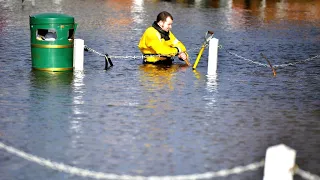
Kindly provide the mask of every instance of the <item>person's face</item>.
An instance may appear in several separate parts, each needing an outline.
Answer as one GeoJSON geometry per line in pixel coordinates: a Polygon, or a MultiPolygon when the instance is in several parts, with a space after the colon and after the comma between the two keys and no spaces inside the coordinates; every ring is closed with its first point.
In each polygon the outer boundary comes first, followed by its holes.
{"type": "Polygon", "coordinates": [[[173,21],[169,16],[168,18],[167,16],[166,21],[161,21],[159,22],[159,26],[165,31],[167,32],[172,29],[172,25],[173,21]]]}

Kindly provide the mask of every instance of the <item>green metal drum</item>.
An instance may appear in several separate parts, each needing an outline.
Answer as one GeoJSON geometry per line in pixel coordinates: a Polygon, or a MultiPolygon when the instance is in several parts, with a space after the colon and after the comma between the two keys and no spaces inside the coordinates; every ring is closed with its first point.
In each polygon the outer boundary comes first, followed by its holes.
{"type": "Polygon", "coordinates": [[[73,70],[73,57],[74,35],[77,26],[74,22],[74,18],[68,15],[55,13],[43,13],[30,16],[31,46],[32,68],[35,69],[49,71],[69,71],[73,70]]]}

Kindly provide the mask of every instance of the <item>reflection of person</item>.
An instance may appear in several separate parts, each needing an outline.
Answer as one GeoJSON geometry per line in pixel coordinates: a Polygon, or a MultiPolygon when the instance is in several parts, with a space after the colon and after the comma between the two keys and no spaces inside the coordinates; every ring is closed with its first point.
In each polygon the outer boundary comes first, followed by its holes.
{"type": "Polygon", "coordinates": [[[147,28],[142,36],[138,45],[139,49],[145,56],[144,63],[163,64],[172,64],[173,57],[177,55],[179,59],[185,61],[190,67],[189,58],[187,53],[186,48],[182,42],[178,40],[170,30],[172,28],[173,18],[171,14],[165,11],[159,13],[156,20],[151,27],[147,28]],[[161,56],[154,56],[159,55],[161,56]]]}
{"type": "Polygon", "coordinates": [[[140,83],[141,81],[145,90],[149,92],[150,91],[155,90],[157,91],[163,89],[168,89],[173,90],[174,88],[174,84],[172,81],[175,79],[172,79],[178,71],[186,71],[188,68],[188,66],[184,64],[174,64],[169,66],[161,64],[156,65],[152,64],[144,64],[139,67],[141,76],[140,77],[140,83]]]}
{"type": "Polygon", "coordinates": [[[140,81],[141,85],[144,96],[145,102],[148,102],[143,107],[154,109],[156,113],[153,116],[158,117],[164,116],[170,111],[176,109],[172,105],[172,101],[168,100],[163,101],[163,95],[166,97],[171,97],[172,91],[177,90],[181,88],[186,85],[183,81],[177,85],[175,77],[176,73],[181,71],[185,72],[189,67],[185,64],[174,64],[170,65],[158,64],[157,65],[151,64],[143,64],[139,66],[140,74],[139,72],[140,81]],[[154,93],[156,92],[162,92],[160,93],[154,93]]]}

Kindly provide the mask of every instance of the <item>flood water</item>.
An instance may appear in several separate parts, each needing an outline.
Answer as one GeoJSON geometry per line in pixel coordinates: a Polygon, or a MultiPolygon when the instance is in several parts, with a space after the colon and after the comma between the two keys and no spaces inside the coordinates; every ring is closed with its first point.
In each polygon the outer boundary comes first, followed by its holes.
{"type": "MultiPolygon", "coordinates": [[[[106,173],[136,176],[166,176],[198,174],[232,168],[260,161],[265,158],[266,148],[283,143],[297,151],[296,163],[301,169],[320,175],[320,70],[320,6],[320,2],[316,0],[268,0],[182,1],[134,0],[38,0],[12,1],[0,0],[0,142],[39,157],[81,168],[106,173]],[[111,54],[114,67],[104,71],[104,58],[92,52],[84,52],[84,71],[55,73],[32,70],[30,39],[29,16],[45,12],[57,12],[73,16],[79,25],[74,38],[84,39],[85,44],[99,52],[111,54]],[[146,28],[151,25],[159,12],[165,10],[170,12],[174,19],[172,32],[185,44],[191,57],[191,64],[195,61],[206,32],[213,31],[221,46],[218,56],[218,67],[216,76],[207,76],[208,49],[205,50],[196,71],[176,59],[171,67],[144,66],[141,59],[131,58],[141,55],[137,47],[140,37],[146,28]],[[268,63],[261,53],[276,67],[277,74],[274,78],[271,68],[263,65],[268,63]]],[[[0,175],[2,180],[65,179],[88,179],[82,177],[54,170],[29,161],[0,149],[0,175]]],[[[257,170],[215,179],[227,179],[242,180],[263,178],[263,167],[257,170]]],[[[301,179],[300,175],[294,179],[301,179]]]]}

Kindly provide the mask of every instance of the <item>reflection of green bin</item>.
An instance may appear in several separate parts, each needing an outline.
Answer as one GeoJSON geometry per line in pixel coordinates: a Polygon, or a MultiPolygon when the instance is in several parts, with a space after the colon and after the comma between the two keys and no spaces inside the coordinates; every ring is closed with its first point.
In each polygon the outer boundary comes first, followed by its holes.
{"type": "Polygon", "coordinates": [[[30,17],[31,43],[32,69],[35,69],[49,71],[67,71],[73,69],[73,57],[74,35],[77,26],[74,22],[74,18],[68,15],[55,13],[43,13],[31,16],[30,17]]]}

